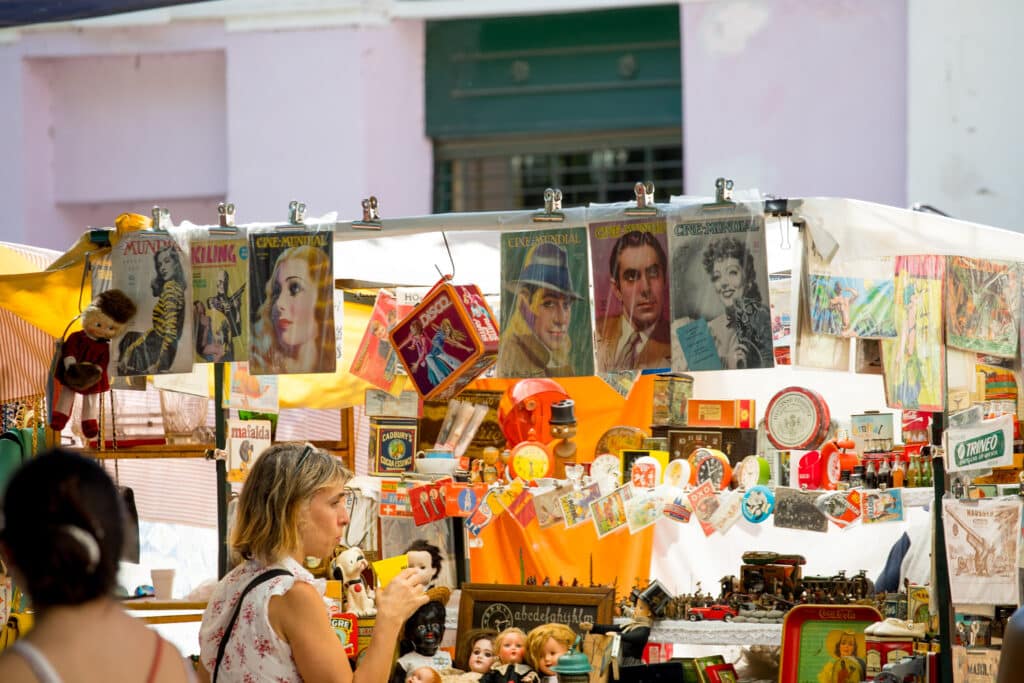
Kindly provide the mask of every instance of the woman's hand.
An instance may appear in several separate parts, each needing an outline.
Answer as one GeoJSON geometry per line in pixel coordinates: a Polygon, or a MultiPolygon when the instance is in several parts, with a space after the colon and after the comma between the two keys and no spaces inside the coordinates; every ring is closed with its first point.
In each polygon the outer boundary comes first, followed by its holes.
{"type": "Polygon", "coordinates": [[[378,589],[376,596],[377,619],[392,618],[401,623],[407,619],[421,606],[427,603],[429,599],[425,591],[425,577],[415,569],[405,569],[382,589],[378,589]]]}

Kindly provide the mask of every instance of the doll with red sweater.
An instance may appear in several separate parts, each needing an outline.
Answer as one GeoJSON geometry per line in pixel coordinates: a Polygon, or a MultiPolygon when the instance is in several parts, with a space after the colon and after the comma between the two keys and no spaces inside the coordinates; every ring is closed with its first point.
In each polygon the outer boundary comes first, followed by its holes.
{"type": "Polygon", "coordinates": [[[54,402],[52,415],[49,426],[59,432],[67,423],[73,408],[75,393],[83,396],[81,425],[83,435],[90,439],[98,435],[99,429],[97,418],[98,395],[110,390],[108,367],[110,356],[110,340],[120,334],[124,327],[136,312],[136,305],[120,290],[114,289],[99,293],[82,313],[82,329],[69,335],[62,345],[59,359],[54,370],[55,383],[60,387],[54,402]]]}

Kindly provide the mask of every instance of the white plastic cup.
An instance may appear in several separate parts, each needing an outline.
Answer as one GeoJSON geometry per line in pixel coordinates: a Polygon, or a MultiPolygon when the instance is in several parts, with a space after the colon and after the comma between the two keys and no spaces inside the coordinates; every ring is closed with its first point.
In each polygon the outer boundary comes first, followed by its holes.
{"type": "Polygon", "coordinates": [[[172,568],[168,569],[155,569],[151,570],[151,578],[154,589],[154,598],[161,600],[171,600],[173,592],[173,585],[175,573],[175,569],[172,568]]]}

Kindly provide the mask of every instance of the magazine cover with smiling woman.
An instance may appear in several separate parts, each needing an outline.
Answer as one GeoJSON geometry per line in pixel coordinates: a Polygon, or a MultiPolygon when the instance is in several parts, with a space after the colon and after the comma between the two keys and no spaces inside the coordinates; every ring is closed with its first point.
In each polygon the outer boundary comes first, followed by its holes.
{"type": "Polygon", "coordinates": [[[284,229],[250,232],[250,304],[251,318],[249,371],[254,374],[334,373],[336,366],[334,313],[333,232],[332,228],[314,229],[308,227],[300,230],[284,229]]]}
{"type": "Polygon", "coordinates": [[[594,365],[587,266],[588,250],[585,228],[578,228],[508,233],[502,234],[501,251],[502,276],[501,317],[502,322],[497,367],[497,376],[522,378],[539,377],[587,376],[593,374],[594,365]]]}

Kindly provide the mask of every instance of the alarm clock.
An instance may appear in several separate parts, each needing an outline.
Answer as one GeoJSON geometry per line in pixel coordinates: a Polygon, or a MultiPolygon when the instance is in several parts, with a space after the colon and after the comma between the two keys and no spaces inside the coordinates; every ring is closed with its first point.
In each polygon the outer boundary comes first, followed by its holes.
{"type": "Polygon", "coordinates": [[[510,479],[518,478],[529,481],[548,476],[554,469],[553,455],[544,443],[533,441],[523,441],[515,446],[511,451],[509,461],[510,479]]]}
{"type": "Polygon", "coordinates": [[[768,483],[770,479],[771,473],[770,465],[765,458],[755,455],[750,455],[743,459],[740,463],[734,475],[738,487],[743,489],[748,490],[758,485],[763,485],[768,483]]]}
{"type": "Polygon", "coordinates": [[[689,462],[683,459],[674,459],[669,462],[665,469],[664,476],[664,483],[670,486],[678,488],[682,488],[691,482],[692,468],[689,462]]]}
{"type": "Polygon", "coordinates": [[[727,489],[732,479],[732,468],[725,454],[715,449],[700,448],[695,451],[695,463],[691,477],[693,484],[698,486],[706,481],[710,481],[715,489],[722,490],[727,489]]]}
{"type": "Polygon", "coordinates": [[[852,440],[831,440],[821,449],[822,467],[821,488],[829,490],[836,489],[843,470],[852,471],[855,466],[859,464],[860,460],[856,453],[848,453],[845,449],[851,449],[856,446],[852,440]]]}

